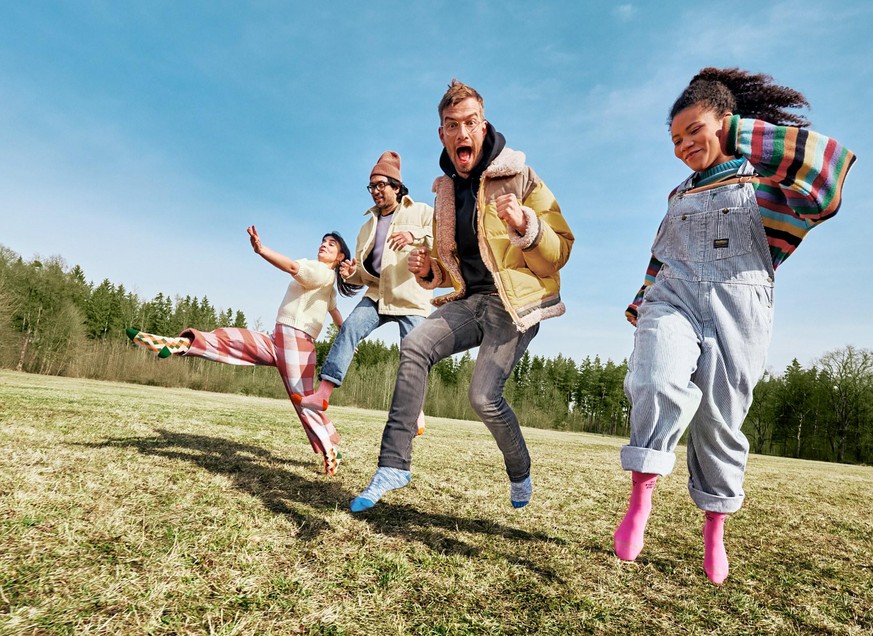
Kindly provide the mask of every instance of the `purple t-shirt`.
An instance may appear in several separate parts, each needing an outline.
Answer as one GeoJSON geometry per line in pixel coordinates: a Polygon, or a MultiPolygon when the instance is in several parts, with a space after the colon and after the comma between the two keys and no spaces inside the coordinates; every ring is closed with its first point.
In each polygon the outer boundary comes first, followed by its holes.
{"type": "Polygon", "coordinates": [[[386,215],[380,215],[377,220],[373,249],[365,260],[365,267],[369,271],[377,276],[381,275],[381,266],[383,253],[385,246],[389,228],[393,217],[393,213],[386,215]]]}

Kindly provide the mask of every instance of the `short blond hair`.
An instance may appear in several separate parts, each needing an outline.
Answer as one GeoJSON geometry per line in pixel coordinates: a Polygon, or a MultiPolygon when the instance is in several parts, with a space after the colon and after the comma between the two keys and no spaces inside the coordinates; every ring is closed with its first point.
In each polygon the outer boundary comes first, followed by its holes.
{"type": "Polygon", "coordinates": [[[438,110],[441,125],[442,123],[443,111],[447,108],[454,106],[466,99],[473,98],[477,101],[484,117],[484,102],[482,97],[476,90],[454,78],[453,78],[446,92],[439,103],[438,110]]]}

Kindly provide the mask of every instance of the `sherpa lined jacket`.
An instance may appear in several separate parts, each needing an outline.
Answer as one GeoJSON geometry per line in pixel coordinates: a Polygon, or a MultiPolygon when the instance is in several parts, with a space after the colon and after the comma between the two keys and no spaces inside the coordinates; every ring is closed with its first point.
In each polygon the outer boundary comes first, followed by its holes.
{"type": "Polygon", "coordinates": [[[383,252],[381,273],[378,277],[366,270],[364,263],[373,248],[377,224],[377,216],[381,213],[375,205],[364,213],[368,216],[359,233],[355,250],[357,265],[356,272],[345,280],[349,283],[368,286],[364,296],[376,302],[379,314],[396,316],[413,315],[426,316],[429,312],[429,303],[432,293],[418,285],[407,264],[409,253],[414,249],[424,247],[430,250],[432,242],[433,209],[426,204],[414,202],[409,196],[404,196],[397,208],[393,213],[383,252]],[[387,240],[393,233],[409,231],[414,238],[414,243],[399,250],[394,250],[387,246],[387,240]]]}
{"type": "MultiPolygon", "coordinates": [[[[755,195],[771,254],[774,270],[791,255],[811,228],[835,215],[840,208],[842,188],[847,174],[856,156],[833,139],[809,130],[790,126],[778,126],[759,120],[742,118],[735,114],[723,124],[722,151],[729,156],[740,156],[751,164],[758,176],[753,183],[755,195]]],[[[646,290],[654,283],[662,263],[652,255],[642,286],[626,311],[626,317],[635,319],[646,290]]],[[[669,199],[682,193],[679,187],[670,192],[669,199]]],[[[734,174],[723,174],[725,180],[734,174]]]]}
{"type": "MultiPolygon", "coordinates": [[[[505,147],[482,174],[477,197],[477,231],[479,250],[484,263],[493,276],[499,295],[518,330],[523,332],[542,320],[564,314],[565,308],[560,297],[560,270],[568,260],[574,239],[554,195],[530,167],[525,165],[525,154],[505,147]],[[512,192],[518,197],[527,221],[525,235],[519,234],[497,217],[495,197],[512,192]]],[[[455,238],[456,222],[454,184],[449,176],[439,176],[434,183],[435,200],[434,213],[434,245],[431,253],[432,279],[417,279],[424,288],[453,287],[453,292],[434,298],[431,302],[435,307],[464,297],[466,290],[459,263],[455,238]]]]}

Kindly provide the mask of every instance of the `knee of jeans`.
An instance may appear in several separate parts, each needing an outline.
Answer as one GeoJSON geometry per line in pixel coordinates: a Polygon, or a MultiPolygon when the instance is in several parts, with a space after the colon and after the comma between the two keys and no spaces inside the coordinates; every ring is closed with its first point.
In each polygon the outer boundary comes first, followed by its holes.
{"type": "Polygon", "coordinates": [[[428,357],[431,352],[432,348],[431,344],[414,331],[412,331],[401,340],[400,345],[401,356],[428,357]]]}
{"type": "Polygon", "coordinates": [[[489,416],[495,415],[499,412],[504,399],[503,394],[490,394],[477,389],[472,384],[468,393],[469,400],[472,407],[479,417],[485,420],[489,416]]]}

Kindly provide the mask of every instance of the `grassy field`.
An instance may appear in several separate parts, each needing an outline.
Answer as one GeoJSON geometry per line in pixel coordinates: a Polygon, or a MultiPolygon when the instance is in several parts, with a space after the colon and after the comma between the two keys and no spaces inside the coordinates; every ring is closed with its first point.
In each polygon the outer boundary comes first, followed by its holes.
{"type": "Polygon", "coordinates": [[[701,514],[687,496],[683,448],[676,472],[659,484],[645,550],[636,564],[620,563],[611,552],[611,533],[622,515],[630,484],[618,463],[619,439],[528,429],[526,433],[534,461],[534,498],[528,507],[515,511],[508,503],[508,484],[496,446],[481,424],[431,418],[425,435],[415,440],[413,482],[360,517],[347,512],[348,503],[366,484],[375,467],[384,413],[332,407],[331,412],[344,438],[341,473],[332,479],[322,475],[320,457],[313,454],[288,402],[279,400],[0,372],[0,634],[469,634],[702,633],[857,634],[873,632],[873,469],[754,456],[750,459],[744,508],[726,524],[731,576],[721,588],[709,583],[702,568],[701,514]]]}

